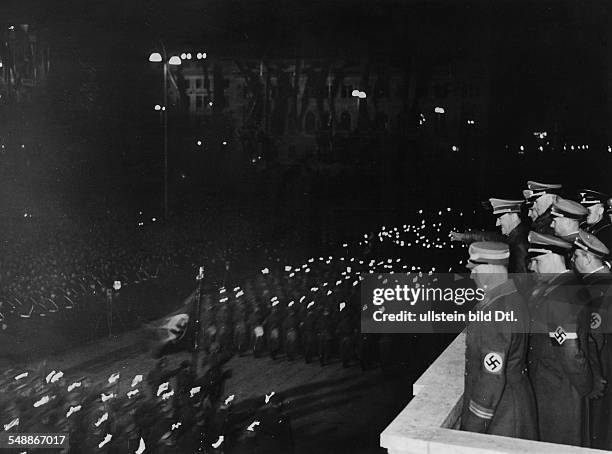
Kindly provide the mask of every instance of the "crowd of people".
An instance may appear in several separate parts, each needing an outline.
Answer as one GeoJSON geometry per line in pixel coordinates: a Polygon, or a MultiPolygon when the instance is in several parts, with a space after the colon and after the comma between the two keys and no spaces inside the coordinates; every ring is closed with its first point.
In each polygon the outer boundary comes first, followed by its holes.
{"type": "MultiPolygon", "coordinates": [[[[167,253],[152,240],[157,256],[142,251],[142,263],[172,267],[180,257],[194,271],[203,263],[205,271],[216,260],[219,278],[198,286],[175,311],[153,325],[159,337],[152,354],[160,359],[155,369],[127,381],[114,375],[100,381],[92,377],[69,380],[59,371],[11,370],[5,374],[3,384],[4,431],[10,432],[61,431],[71,433],[70,452],[292,452],[291,424],[283,408],[283,397],[272,391],[259,399],[261,404],[242,413],[232,410],[237,403],[223,391],[224,365],[234,354],[287,361],[287,368],[299,360],[324,366],[334,362],[345,367],[359,364],[364,370],[378,364],[385,370],[400,360],[397,345],[411,336],[365,334],[360,331],[361,303],[359,286],[363,274],[404,273],[417,278],[437,272],[463,272],[467,265],[476,286],[486,289],[483,306],[517,313],[522,328],[508,333],[493,325],[468,324],[466,332],[466,381],[461,427],[466,430],[580,446],[610,449],[610,393],[607,386],[612,370],[608,307],[612,282],[609,263],[612,214],[612,201],[605,194],[585,189],[577,201],[561,197],[562,185],[530,182],[522,200],[490,198],[487,207],[501,232],[459,231],[475,222],[475,212],[448,208],[410,212],[411,223],[387,226],[341,240],[329,234],[313,256],[299,260],[291,253],[300,249],[296,243],[247,239],[260,268],[239,276],[226,248],[219,252],[220,243],[191,241],[170,246],[167,253]],[[178,350],[191,349],[197,344],[202,363],[185,362],[171,370],[164,359],[178,350]],[[457,241],[469,244],[468,257],[457,241]],[[143,390],[143,375],[149,388],[143,390]]],[[[139,267],[128,284],[155,278],[162,270],[139,267]]],[[[90,256],[81,263],[98,264],[103,271],[103,263],[90,256]]],[[[28,272],[47,276],[42,264],[28,272]]],[[[56,264],[64,264],[61,253],[54,251],[56,264]]],[[[5,272],[7,283],[20,276],[5,272]]],[[[171,238],[184,242],[186,236],[176,233],[171,238]]],[[[237,228],[238,237],[250,228],[237,228]]],[[[20,269],[14,260],[9,270],[20,269]]],[[[226,224],[222,233],[231,233],[226,224]]]]}
{"type": "Polygon", "coordinates": [[[359,328],[361,310],[359,290],[360,274],[375,272],[408,272],[417,275],[434,271],[427,264],[442,263],[452,245],[443,232],[453,226],[462,225],[463,213],[447,209],[431,213],[415,212],[414,223],[381,228],[341,242],[328,235],[322,248],[328,253],[298,260],[289,253],[290,248],[278,241],[260,244],[263,268],[243,279],[230,276],[227,285],[204,286],[201,296],[199,347],[202,364],[186,362],[170,370],[164,360],[176,350],[193,346],[193,337],[176,330],[171,321],[185,312],[191,315],[199,293],[198,288],[175,312],[158,323],[156,331],[168,334],[152,353],[161,358],[157,366],[147,374],[148,392],[137,379],[80,377],[69,380],[59,371],[11,370],[5,374],[3,385],[4,430],[11,432],[57,431],[71,433],[69,452],[134,452],[143,444],[148,452],[261,452],[292,452],[291,425],[282,410],[281,393],[262,396],[261,408],[251,408],[241,416],[233,415],[231,399],[223,391],[223,366],[233,354],[287,361],[287,368],[299,360],[324,366],[334,362],[347,367],[359,364],[364,370],[380,365],[387,371],[398,358],[395,349],[399,341],[391,336],[363,335],[359,328]]]}
{"type": "Polygon", "coordinates": [[[468,267],[477,286],[485,291],[486,297],[475,309],[514,311],[518,324],[469,323],[466,332],[466,379],[461,426],[464,430],[608,450],[612,448],[611,392],[609,386],[612,375],[611,323],[609,306],[612,301],[612,276],[609,263],[612,244],[612,197],[598,191],[583,189],[575,200],[561,196],[562,184],[529,181],[521,199],[489,199],[490,207],[502,232],[451,232],[451,238],[470,244],[468,267]],[[524,208],[528,208],[527,217],[523,216],[524,208]]]}
{"type": "MultiPolygon", "coordinates": [[[[10,324],[10,319],[64,317],[81,309],[89,310],[105,299],[106,292],[118,280],[124,288],[172,274],[200,263],[206,263],[209,270],[215,271],[217,279],[222,280],[226,261],[231,259],[231,247],[218,243],[213,246],[211,238],[218,237],[219,222],[214,225],[206,221],[206,213],[195,213],[180,222],[162,224],[161,219],[140,212],[130,217],[129,222],[104,219],[85,223],[67,219],[51,222],[26,214],[23,219],[5,223],[0,260],[0,320],[5,324],[10,324]]],[[[228,243],[244,236],[239,216],[233,216],[232,222],[223,223],[228,243]]]]}
{"type": "MultiPolygon", "coordinates": [[[[283,412],[282,399],[273,392],[249,404],[235,407],[234,395],[224,395],[224,384],[229,371],[224,369],[226,357],[213,355],[206,358],[200,372],[196,373],[191,361],[182,361],[176,368],[170,368],[164,357],[148,373],[135,375],[126,380],[118,373],[97,381],[88,376],[69,381],[61,371],[26,370],[18,373],[13,369],[5,371],[1,385],[3,393],[2,410],[5,431],[10,435],[14,433],[52,433],[66,435],[66,442],[54,441],[61,452],[141,453],[146,452],[169,453],[200,452],[292,452],[291,425],[283,412]]],[[[20,447],[19,452],[39,452],[35,446],[44,442],[30,440],[29,446],[14,444],[15,448],[20,447]]]]}

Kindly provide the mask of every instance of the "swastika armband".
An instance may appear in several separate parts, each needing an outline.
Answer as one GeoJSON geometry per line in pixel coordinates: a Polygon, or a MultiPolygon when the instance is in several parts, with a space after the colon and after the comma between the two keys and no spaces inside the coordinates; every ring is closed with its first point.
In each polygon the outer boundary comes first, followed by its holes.
{"type": "Polygon", "coordinates": [[[502,373],[504,364],[504,354],[499,352],[490,352],[485,355],[483,362],[483,365],[486,372],[498,375],[502,373]]]}
{"type": "Polygon", "coordinates": [[[598,329],[601,325],[602,319],[601,315],[597,312],[592,312],[590,318],[590,327],[593,331],[594,330],[598,329]]]}
{"type": "Polygon", "coordinates": [[[493,410],[480,405],[474,401],[470,399],[469,406],[469,410],[474,414],[480,418],[489,420],[493,418],[494,412],[493,410]]]}
{"type": "Polygon", "coordinates": [[[577,333],[573,332],[567,332],[562,326],[558,326],[554,332],[549,332],[549,337],[559,345],[562,345],[565,341],[569,339],[573,340],[578,339],[577,333]]]}

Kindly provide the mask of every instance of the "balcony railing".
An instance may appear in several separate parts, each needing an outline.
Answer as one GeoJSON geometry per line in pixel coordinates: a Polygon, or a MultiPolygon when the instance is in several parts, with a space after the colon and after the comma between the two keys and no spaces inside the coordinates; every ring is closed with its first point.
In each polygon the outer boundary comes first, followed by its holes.
{"type": "Polygon", "coordinates": [[[605,452],[599,450],[468,432],[458,430],[463,396],[464,374],[465,336],[462,332],[413,385],[413,399],[380,435],[380,445],[387,450],[389,454],[482,454],[488,453],[497,454],[533,453],[538,454],[593,454],[605,452]]]}

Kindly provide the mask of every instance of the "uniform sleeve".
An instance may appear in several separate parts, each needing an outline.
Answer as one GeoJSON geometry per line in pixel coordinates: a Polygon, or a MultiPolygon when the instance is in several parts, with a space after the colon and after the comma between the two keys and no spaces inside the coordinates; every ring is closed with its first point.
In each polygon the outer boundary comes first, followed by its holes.
{"type": "Polygon", "coordinates": [[[501,234],[495,232],[485,231],[469,231],[463,233],[463,237],[462,242],[469,244],[475,242],[484,241],[507,242],[501,234]]]}
{"type": "Polygon", "coordinates": [[[601,358],[600,353],[601,349],[600,345],[603,345],[604,340],[603,337],[597,334],[588,334],[587,346],[588,344],[587,350],[590,366],[593,376],[593,386],[600,380],[604,378],[603,369],[601,363],[601,358]]]}
{"type": "Polygon", "coordinates": [[[557,358],[568,377],[571,383],[581,396],[585,396],[591,393],[593,381],[592,374],[588,358],[584,351],[580,347],[578,342],[569,341],[555,350],[557,353],[557,358]]]}
{"type": "Polygon", "coordinates": [[[579,295],[574,294],[570,299],[575,301],[560,300],[552,303],[551,307],[556,308],[550,317],[554,320],[552,327],[556,326],[555,331],[560,330],[566,333],[567,339],[561,343],[555,338],[551,338],[551,342],[558,342],[554,349],[556,358],[573,386],[581,396],[586,396],[592,391],[593,377],[588,352],[588,342],[585,342],[586,338],[585,334],[587,327],[583,326],[583,319],[580,315],[581,307],[578,302],[579,295]]]}
{"type": "Polygon", "coordinates": [[[601,308],[597,306],[598,301],[591,300],[588,307],[582,315],[585,320],[585,324],[588,328],[587,333],[582,337],[586,339],[587,351],[591,369],[594,375],[595,383],[599,379],[603,378],[603,370],[601,362],[601,353],[605,343],[604,330],[602,326],[602,321],[606,319],[605,309],[601,308]]]}
{"type": "Polygon", "coordinates": [[[591,367],[594,377],[594,384],[598,384],[598,380],[604,379],[610,380],[609,374],[606,374],[605,370],[602,364],[602,353],[606,347],[606,338],[605,333],[609,333],[609,316],[608,309],[611,303],[610,298],[606,298],[605,294],[610,284],[606,281],[602,283],[595,283],[588,286],[589,305],[584,316],[586,320],[585,324],[588,328],[588,351],[591,367]]]}
{"type": "Polygon", "coordinates": [[[528,273],[527,263],[528,249],[528,245],[522,242],[520,242],[511,247],[511,255],[510,259],[512,262],[512,273],[528,273]]]}
{"type": "Polygon", "coordinates": [[[511,341],[511,333],[504,324],[490,323],[482,323],[477,328],[480,333],[478,345],[474,348],[479,349],[472,357],[479,358],[479,363],[473,365],[473,369],[466,372],[470,374],[475,374],[476,378],[473,382],[470,395],[464,395],[469,412],[465,413],[461,424],[462,430],[484,433],[493,417],[506,384],[506,360],[511,341]]]}

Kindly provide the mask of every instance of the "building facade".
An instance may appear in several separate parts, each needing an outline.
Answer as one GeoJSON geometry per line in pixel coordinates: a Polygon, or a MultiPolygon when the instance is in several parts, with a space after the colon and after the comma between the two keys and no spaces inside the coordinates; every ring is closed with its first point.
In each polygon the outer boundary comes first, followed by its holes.
{"type": "Polygon", "coordinates": [[[28,102],[39,87],[44,86],[50,67],[49,48],[42,31],[29,24],[10,24],[4,26],[2,33],[2,41],[0,45],[0,98],[3,103],[22,102],[28,102]]]}
{"type": "Polygon", "coordinates": [[[318,140],[322,137],[347,137],[362,134],[408,135],[421,138],[432,148],[454,152],[470,147],[486,136],[490,85],[487,65],[482,60],[466,58],[438,62],[429,60],[410,65],[396,65],[365,60],[281,59],[267,61],[242,58],[191,58],[184,52],[181,66],[173,70],[175,82],[171,91],[172,104],[180,105],[194,127],[210,124],[215,113],[221,113],[238,135],[246,131],[259,131],[275,138],[297,137],[318,140]]]}

